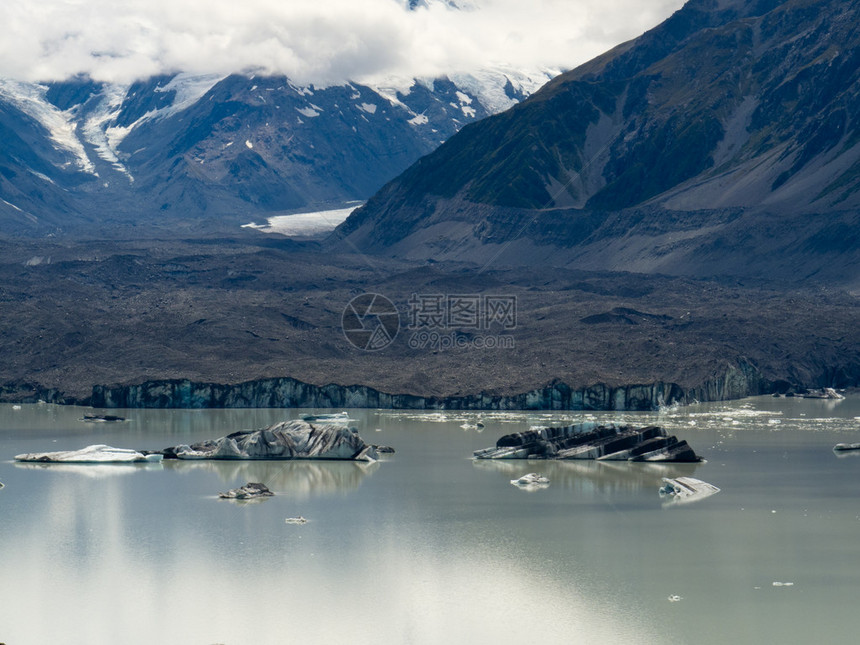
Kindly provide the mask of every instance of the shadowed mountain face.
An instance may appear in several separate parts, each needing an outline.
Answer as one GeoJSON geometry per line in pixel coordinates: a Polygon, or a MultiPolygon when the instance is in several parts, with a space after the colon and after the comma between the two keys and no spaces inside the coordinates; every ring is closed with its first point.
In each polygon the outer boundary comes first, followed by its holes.
{"type": "Polygon", "coordinates": [[[414,258],[459,259],[507,264],[544,262],[588,268],[699,275],[729,274],[823,279],[860,284],[860,57],[860,4],[828,0],[693,0],[657,28],[556,79],[522,104],[468,127],[387,185],[336,232],[364,250],[414,258]]]}
{"type": "Polygon", "coordinates": [[[508,108],[548,80],[547,73],[488,70],[475,76],[465,75],[413,82],[408,88],[371,87],[351,82],[322,88],[297,86],[284,77],[170,75],[155,77],[127,85],[112,85],[80,79],[42,85],[0,79],[0,232],[16,235],[58,234],[140,236],[142,229],[153,227],[235,231],[240,224],[298,210],[322,210],[365,199],[423,155],[428,154],[467,123],[508,108]]]}

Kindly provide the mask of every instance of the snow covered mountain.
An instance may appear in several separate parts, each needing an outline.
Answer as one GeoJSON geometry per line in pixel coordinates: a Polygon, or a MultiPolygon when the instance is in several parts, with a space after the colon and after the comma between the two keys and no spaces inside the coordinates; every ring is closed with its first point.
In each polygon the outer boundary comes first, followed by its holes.
{"type": "Polygon", "coordinates": [[[553,72],[500,69],[435,79],[377,83],[372,86],[353,83],[327,87],[299,86],[284,77],[174,75],[154,77],[128,85],[99,84],[84,78],[40,85],[0,79],[0,231],[15,234],[53,234],[100,229],[105,232],[146,225],[217,230],[287,212],[323,209],[365,199],[423,155],[429,153],[465,125],[508,108],[530,95],[553,76],[553,72]]]}

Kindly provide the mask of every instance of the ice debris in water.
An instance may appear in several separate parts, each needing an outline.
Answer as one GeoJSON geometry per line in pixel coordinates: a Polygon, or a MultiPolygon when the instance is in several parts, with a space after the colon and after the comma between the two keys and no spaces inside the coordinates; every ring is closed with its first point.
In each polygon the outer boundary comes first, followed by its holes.
{"type": "Polygon", "coordinates": [[[671,595],[667,597],[670,602],[677,602],[683,600],[682,596],[676,595],[671,595]]]}
{"type": "Polygon", "coordinates": [[[550,480],[546,477],[537,473],[529,473],[517,479],[511,480],[510,483],[521,488],[531,489],[544,488],[549,487],[550,480]]]}
{"type": "Polygon", "coordinates": [[[786,582],[774,581],[772,584],[773,587],[785,587],[794,586],[794,582],[786,582]]]}

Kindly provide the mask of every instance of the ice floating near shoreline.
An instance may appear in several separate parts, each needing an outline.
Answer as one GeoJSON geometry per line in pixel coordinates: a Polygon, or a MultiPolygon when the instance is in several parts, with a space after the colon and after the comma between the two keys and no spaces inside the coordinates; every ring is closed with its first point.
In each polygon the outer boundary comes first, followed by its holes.
{"type": "Polygon", "coordinates": [[[146,454],[130,449],[117,448],[101,444],[88,446],[79,450],[21,454],[14,457],[16,461],[24,462],[80,464],[127,463],[153,463],[160,462],[163,457],[159,454],[146,454]]]}
{"type": "Polygon", "coordinates": [[[666,478],[662,478],[664,485],[658,490],[661,497],[668,498],[669,503],[674,504],[690,503],[695,502],[710,496],[720,491],[720,489],[713,485],[698,479],[690,477],[666,478]]]}
{"type": "Polygon", "coordinates": [[[344,411],[339,413],[325,414],[319,414],[315,415],[307,414],[300,417],[302,421],[311,422],[338,423],[345,424],[354,423],[355,419],[350,419],[348,412],[344,411]]]}
{"type": "Polygon", "coordinates": [[[308,520],[301,516],[296,517],[286,518],[285,523],[288,524],[298,525],[302,525],[307,524],[308,520]]]}

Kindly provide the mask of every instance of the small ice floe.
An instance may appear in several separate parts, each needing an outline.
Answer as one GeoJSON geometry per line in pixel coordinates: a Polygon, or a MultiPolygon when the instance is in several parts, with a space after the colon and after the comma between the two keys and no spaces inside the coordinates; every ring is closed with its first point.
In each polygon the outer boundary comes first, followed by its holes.
{"type": "Polygon", "coordinates": [[[677,478],[662,478],[664,484],[659,490],[660,498],[667,498],[668,504],[678,504],[695,502],[710,496],[720,491],[720,489],[713,485],[698,479],[690,477],[679,477],[677,478]]]}
{"type": "Polygon", "coordinates": [[[1,481],[0,484],[0,489],[4,488],[4,485],[1,481]]]}
{"type": "Polygon", "coordinates": [[[546,488],[550,485],[550,480],[546,477],[537,473],[529,473],[517,479],[509,481],[513,485],[525,490],[536,490],[546,488]]]}
{"type": "Polygon", "coordinates": [[[297,516],[299,517],[294,517],[286,518],[285,523],[287,524],[300,525],[305,525],[308,521],[307,519],[301,516],[297,516]]]}
{"type": "Polygon", "coordinates": [[[794,586],[794,582],[786,582],[774,581],[772,584],[773,587],[787,587],[794,586]]]}
{"type": "Polygon", "coordinates": [[[833,447],[833,451],[838,452],[856,451],[860,451],[860,443],[838,443],[833,447]]]}
{"type": "Polygon", "coordinates": [[[264,484],[259,483],[250,482],[239,488],[223,493],[219,493],[218,497],[222,499],[241,500],[249,500],[270,497],[274,495],[264,484]]]}
{"type": "Polygon", "coordinates": [[[669,595],[668,598],[669,602],[678,602],[682,600],[684,598],[678,595],[669,595]]]}
{"type": "Polygon", "coordinates": [[[88,446],[79,450],[21,454],[14,457],[16,461],[24,462],[89,464],[96,463],[152,463],[162,461],[163,456],[159,454],[146,454],[130,449],[116,448],[102,444],[88,446]]]}
{"type": "Polygon", "coordinates": [[[120,416],[105,414],[85,414],[81,420],[85,422],[121,422],[126,421],[126,418],[120,416]]]}
{"type": "Polygon", "coordinates": [[[21,410],[22,408],[22,406],[18,404],[16,404],[12,406],[13,411],[14,410],[21,410]]]}
{"type": "Polygon", "coordinates": [[[310,415],[311,414],[302,415],[301,420],[308,422],[342,423],[345,424],[356,421],[354,419],[350,419],[348,412],[344,411],[339,413],[310,415]]]}

